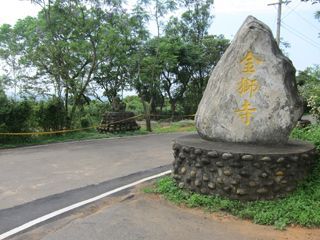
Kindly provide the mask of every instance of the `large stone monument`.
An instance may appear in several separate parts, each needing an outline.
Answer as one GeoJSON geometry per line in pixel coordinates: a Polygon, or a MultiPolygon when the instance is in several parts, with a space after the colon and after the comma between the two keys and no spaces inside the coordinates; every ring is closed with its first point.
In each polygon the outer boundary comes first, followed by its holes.
{"type": "Polygon", "coordinates": [[[312,144],[305,142],[288,140],[291,131],[303,113],[302,101],[298,94],[295,79],[295,69],[289,59],[283,55],[276,43],[269,27],[250,15],[245,21],[212,73],[199,106],[195,117],[196,127],[199,135],[195,134],[178,138],[173,145],[175,160],[173,164],[173,176],[178,183],[179,187],[205,194],[216,194],[234,199],[246,200],[267,199],[284,196],[295,189],[298,182],[306,176],[311,168],[316,150],[312,144]]]}

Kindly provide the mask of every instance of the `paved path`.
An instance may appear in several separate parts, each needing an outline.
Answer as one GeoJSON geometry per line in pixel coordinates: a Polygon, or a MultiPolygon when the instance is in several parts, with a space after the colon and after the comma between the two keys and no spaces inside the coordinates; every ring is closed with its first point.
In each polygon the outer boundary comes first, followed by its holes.
{"type": "Polygon", "coordinates": [[[177,133],[175,134],[162,134],[113,139],[108,139],[63,143],[6,150],[0,150],[0,209],[5,209],[19,205],[55,194],[95,184],[137,172],[169,164],[172,162],[173,158],[171,148],[171,140],[184,133],[177,133]]]}
{"type": "Polygon", "coordinates": [[[215,214],[205,213],[200,210],[180,208],[165,201],[156,196],[141,193],[142,190],[135,190],[128,199],[124,200],[124,197],[115,197],[105,200],[99,204],[94,204],[85,208],[81,209],[81,211],[45,224],[26,233],[14,237],[13,240],[89,240],[167,240],[187,240],[191,239],[208,240],[296,240],[320,240],[320,229],[312,229],[290,228],[286,231],[280,231],[276,230],[271,226],[263,226],[254,224],[248,221],[239,220],[222,213],[215,214]]]}

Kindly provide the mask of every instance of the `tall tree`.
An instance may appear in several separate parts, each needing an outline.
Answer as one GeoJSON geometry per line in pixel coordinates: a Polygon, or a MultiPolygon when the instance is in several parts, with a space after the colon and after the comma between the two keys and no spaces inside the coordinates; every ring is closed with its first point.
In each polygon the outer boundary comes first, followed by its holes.
{"type": "Polygon", "coordinates": [[[192,61],[192,49],[190,45],[184,42],[179,38],[175,36],[166,36],[159,39],[159,65],[161,73],[160,79],[160,83],[162,91],[164,91],[164,95],[168,98],[171,108],[172,120],[176,112],[176,108],[178,101],[182,101],[188,85],[190,79],[189,68],[190,64],[192,61]]]}
{"type": "Polygon", "coordinates": [[[19,34],[19,43],[22,48],[20,62],[29,72],[28,76],[23,76],[33,81],[41,80],[41,86],[46,86],[49,81],[54,87],[57,96],[64,100],[66,112],[69,120],[69,126],[71,126],[74,120],[76,110],[84,101],[88,100],[86,94],[89,84],[93,82],[98,68],[105,60],[109,48],[104,44],[109,43],[113,33],[109,27],[109,22],[113,20],[117,14],[121,14],[122,10],[119,1],[107,1],[107,4],[99,4],[101,1],[41,0],[35,0],[34,2],[42,6],[42,9],[37,18],[27,18],[19,21],[14,28],[19,34]]]}
{"type": "Polygon", "coordinates": [[[2,66],[6,76],[2,76],[7,80],[6,82],[7,86],[13,88],[14,92],[14,98],[16,99],[19,88],[20,81],[19,80],[19,76],[21,73],[21,68],[19,64],[20,54],[19,36],[13,27],[8,24],[3,24],[0,28],[0,58],[3,62],[2,66]]]}
{"type": "Polygon", "coordinates": [[[140,21],[140,25],[142,28],[146,28],[145,26],[149,20],[154,20],[157,30],[155,38],[147,42],[145,38],[140,41],[141,44],[138,52],[136,55],[136,75],[134,83],[134,86],[138,93],[144,106],[147,130],[151,132],[150,116],[152,110],[155,111],[156,102],[163,100],[163,97],[160,90],[160,83],[161,71],[159,55],[159,46],[160,38],[162,33],[161,28],[163,17],[168,13],[177,8],[177,1],[171,0],[139,0],[135,9],[134,14],[140,21]],[[139,6],[143,6],[149,8],[147,12],[139,6]]]}
{"type": "Polygon", "coordinates": [[[113,15],[105,29],[107,37],[104,38],[104,45],[108,46],[105,51],[105,54],[102,58],[95,75],[95,80],[104,90],[104,94],[110,102],[121,92],[127,88],[129,88],[131,84],[130,68],[133,55],[136,53],[139,42],[135,33],[137,27],[135,20],[130,18],[128,14],[122,13],[124,14],[113,15]]]}
{"type": "Polygon", "coordinates": [[[211,24],[213,17],[210,13],[210,10],[213,5],[213,1],[209,0],[203,0],[199,1],[191,0],[184,1],[187,10],[182,15],[180,19],[172,17],[166,27],[166,35],[171,36],[175,36],[181,38],[184,42],[188,44],[188,53],[190,61],[188,61],[187,74],[189,80],[182,104],[186,112],[190,113],[194,113],[205,89],[211,70],[215,66],[229,44],[229,41],[222,36],[216,36],[208,35],[208,30],[211,24]]]}

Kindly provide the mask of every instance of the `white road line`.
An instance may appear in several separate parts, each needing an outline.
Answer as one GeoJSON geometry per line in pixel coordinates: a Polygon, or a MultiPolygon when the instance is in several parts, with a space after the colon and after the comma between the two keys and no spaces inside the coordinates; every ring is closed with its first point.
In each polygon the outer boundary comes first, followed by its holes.
{"type": "Polygon", "coordinates": [[[132,187],[144,182],[163,176],[168,174],[172,172],[169,170],[152,176],[147,177],[137,181],[123,186],[110,191],[104,193],[92,198],[82,201],[61,209],[45,215],[41,217],[37,218],[22,225],[6,232],[0,235],[0,240],[2,240],[11,236],[27,229],[45,221],[72,210],[96,201],[113,194],[132,187]]]}

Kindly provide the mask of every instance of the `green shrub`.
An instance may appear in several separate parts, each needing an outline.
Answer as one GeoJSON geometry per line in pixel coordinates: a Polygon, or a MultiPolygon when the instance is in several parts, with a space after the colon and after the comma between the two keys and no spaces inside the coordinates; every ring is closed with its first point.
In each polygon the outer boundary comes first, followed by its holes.
{"type": "Polygon", "coordinates": [[[317,125],[311,125],[305,128],[296,128],[292,131],[291,136],[292,138],[310,141],[310,142],[314,143],[318,150],[320,151],[320,124],[315,124],[317,125]]]}
{"type": "Polygon", "coordinates": [[[38,112],[37,110],[37,115],[38,125],[45,131],[54,131],[63,129],[66,125],[66,113],[64,105],[64,102],[60,99],[55,97],[50,99],[45,102],[44,101],[40,102],[38,112]]]}
{"type": "Polygon", "coordinates": [[[126,96],[123,101],[125,102],[126,106],[126,111],[130,111],[136,113],[136,114],[140,114],[144,113],[144,111],[143,106],[139,97],[137,96],[126,96]]]}
{"type": "Polygon", "coordinates": [[[82,117],[80,121],[80,124],[82,128],[87,128],[91,126],[91,122],[88,116],[84,116],[86,117],[82,117]]]}
{"type": "MultiPolygon", "coordinates": [[[[31,131],[32,121],[34,113],[33,108],[31,102],[27,101],[28,100],[18,101],[8,100],[6,97],[2,96],[0,104],[0,132],[5,133],[16,133],[27,132],[31,131]]],[[[28,136],[9,136],[3,135],[5,136],[0,136],[0,143],[6,143],[14,141],[24,142],[29,140],[32,137],[28,136]]]]}
{"type": "Polygon", "coordinates": [[[304,70],[299,72],[296,79],[297,79],[298,88],[300,93],[304,99],[304,103],[307,103],[305,107],[306,107],[304,111],[309,112],[315,116],[319,121],[320,117],[320,65],[314,65],[313,67],[309,67],[304,70]]]}
{"type": "Polygon", "coordinates": [[[320,85],[319,88],[315,89],[314,90],[315,93],[307,99],[308,105],[308,106],[310,109],[310,113],[318,119],[316,120],[320,120],[320,85]]]}

